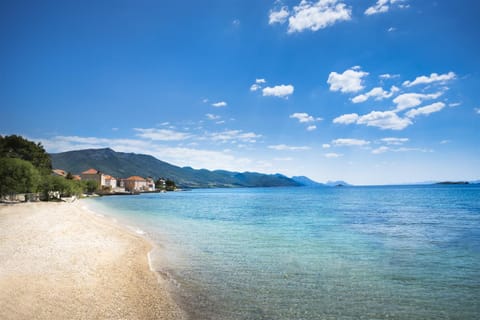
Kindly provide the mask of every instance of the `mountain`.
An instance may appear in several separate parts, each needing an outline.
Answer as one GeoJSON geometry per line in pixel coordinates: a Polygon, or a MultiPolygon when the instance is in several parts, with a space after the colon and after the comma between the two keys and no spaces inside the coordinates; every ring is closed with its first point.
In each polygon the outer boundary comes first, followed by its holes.
{"type": "Polygon", "coordinates": [[[321,186],[325,186],[325,184],[321,183],[319,183],[305,176],[295,176],[291,178],[293,180],[300,184],[304,186],[315,187],[321,186]]]}
{"type": "Polygon", "coordinates": [[[338,181],[329,181],[325,184],[328,186],[351,186],[351,185],[344,181],[340,181],[342,180],[338,181]]]}
{"type": "Polygon", "coordinates": [[[270,175],[258,173],[248,172],[243,173],[220,170],[212,171],[204,169],[198,170],[188,167],[179,167],[157,159],[149,155],[130,153],[117,152],[109,148],[103,149],[89,149],[50,154],[53,167],[67,171],[77,175],[90,168],[94,168],[100,171],[118,178],[124,178],[135,175],[157,178],[161,177],[175,181],[177,186],[185,188],[206,188],[229,187],[266,187],[289,186],[300,186],[301,184],[283,175],[279,174],[270,175]]]}

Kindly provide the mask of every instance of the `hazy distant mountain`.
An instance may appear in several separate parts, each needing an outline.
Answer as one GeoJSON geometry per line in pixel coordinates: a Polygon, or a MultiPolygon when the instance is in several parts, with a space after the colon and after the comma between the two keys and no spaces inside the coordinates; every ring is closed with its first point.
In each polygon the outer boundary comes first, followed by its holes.
{"type": "Polygon", "coordinates": [[[199,170],[188,167],[182,168],[157,159],[152,156],[140,154],[117,152],[108,148],[103,149],[90,149],[51,154],[52,164],[54,168],[62,169],[74,174],[78,174],[90,168],[94,168],[100,171],[118,178],[127,177],[135,175],[157,178],[161,177],[173,180],[178,186],[186,188],[240,187],[266,187],[289,186],[300,186],[301,184],[283,175],[279,174],[270,175],[258,173],[246,172],[242,173],[219,170],[215,171],[211,171],[203,169],[199,170]]]}
{"type": "Polygon", "coordinates": [[[328,186],[351,186],[351,185],[344,181],[338,180],[340,181],[329,181],[325,184],[328,186]]]}
{"type": "Polygon", "coordinates": [[[317,182],[305,176],[295,176],[291,178],[298,183],[304,186],[314,187],[315,186],[325,186],[325,184],[317,182]]]}

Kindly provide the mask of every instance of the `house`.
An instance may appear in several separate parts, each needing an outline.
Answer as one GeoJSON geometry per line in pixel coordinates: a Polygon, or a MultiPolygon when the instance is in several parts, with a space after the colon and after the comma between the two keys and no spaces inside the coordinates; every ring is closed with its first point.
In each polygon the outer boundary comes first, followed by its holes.
{"type": "Polygon", "coordinates": [[[143,191],[147,189],[147,180],[139,176],[132,176],[126,179],[123,179],[123,183],[125,188],[125,190],[132,192],[137,191],[143,191]]]}
{"type": "Polygon", "coordinates": [[[154,178],[149,177],[147,178],[146,179],[146,190],[149,191],[155,191],[155,183],[153,179],[154,178]]]}
{"type": "Polygon", "coordinates": [[[105,185],[102,185],[103,188],[103,186],[111,188],[113,190],[117,188],[117,179],[109,175],[105,175],[104,179],[105,181],[105,185]]]}
{"type": "Polygon", "coordinates": [[[85,180],[86,181],[91,180],[96,181],[99,187],[105,186],[105,175],[99,171],[95,169],[91,168],[81,173],[81,180],[85,180]]]}

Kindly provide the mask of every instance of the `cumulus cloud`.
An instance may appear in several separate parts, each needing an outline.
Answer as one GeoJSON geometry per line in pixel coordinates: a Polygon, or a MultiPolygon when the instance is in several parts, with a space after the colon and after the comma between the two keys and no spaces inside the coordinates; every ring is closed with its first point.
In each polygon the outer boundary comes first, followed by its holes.
{"type": "Polygon", "coordinates": [[[214,107],[223,107],[227,106],[227,102],[223,101],[218,102],[214,103],[211,105],[214,107]]]}
{"type": "Polygon", "coordinates": [[[403,118],[399,116],[393,111],[373,111],[365,115],[360,116],[356,122],[358,124],[364,124],[362,125],[377,127],[381,129],[402,130],[412,124],[411,120],[407,118],[403,118]]]}
{"type": "Polygon", "coordinates": [[[283,144],[278,144],[280,145],[271,145],[267,147],[270,149],[271,149],[279,151],[301,151],[310,150],[311,148],[307,146],[291,146],[283,144]]]}
{"type": "Polygon", "coordinates": [[[289,7],[284,6],[277,10],[271,10],[269,16],[269,23],[270,25],[278,23],[282,24],[286,22],[290,14],[288,8],[289,7]]]}
{"type": "Polygon", "coordinates": [[[308,131],[313,131],[317,129],[317,126],[315,125],[310,125],[305,129],[308,131]]]}
{"type": "MultiPolygon", "coordinates": [[[[367,15],[371,15],[388,12],[392,5],[396,3],[402,2],[404,0],[376,0],[378,1],[374,4],[376,5],[371,6],[365,10],[364,14],[367,15]]],[[[409,6],[410,5],[400,4],[399,3],[398,7],[403,8],[408,8],[409,6]]]]}
{"type": "Polygon", "coordinates": [[[362,78],[368,75],[368,72],[361,71],[356,68],[352,68],[347,70],[340,74],[336,72],[330,72],[327,82],[330,86],[330,91],[341,91],[342,93],[353,92],[357,92],[363,89],[364,87],[362,84],[362,78]]]}
{"type": "Polygon", "coordinates": [[[413,118],[419,115],[428,115],[432,113],[437,112],[441,110],[446,106],[443,102],[438,102],[420,108],[409,110],[406,114],[409,118],[413,118]]]}
{"type": "Polygon", "coordinates": [[[327,149],[331,147],[331,145],[329,144],[322,144],[322,148],[327,149]]]}
{"type": "Polygon", "coordinates": [[[285,85],[281,84],[283,85],[279,85],[272,87],[266,87],[262,90],[263,96],[273,96],[277,97],[288,98],[289,95],[293,94],[294,90],[294,86],[289,84],[290,85],[285,85]]]}
{"type": "Polygon", "coordinates": [[[152,140],[161,141],[176,141],[188,139],[192,137],[190,134],[167,129],[147,128],[135,128],[134,130],[138,132],[136,136],[152,140]]]}
{"type": "Polygon", "coordinates": [[[333,123],[340,124],[349,124],[356,123],[359,117],[359,115],[355,113],[350,113],[352,114],[345,114],[338,117],[333,120],[333,123]]]}
{"type": "Polygon", "coordinates": [[[439,97],[444,93],[442,92],[438,92],[431,94],[409,93],[402,94],[396,97],[393,101],[397,106],[395,111],[400,111],[414,107],[418,106],[425,100],[435,99],[439,97]]]}
{"type": "Polygon", "coordinates": [[[301,123],[307,123],[311,122],[320,121],[324,119],[318,117],[316,118],[315,118],[307,113],[294,113],[289,116],[291,118],[296,119],[301,123]]]}
{"type": "Polygon", "coordinates": [[[305,30],[317,31],[341,21],[347,21],[351,19],[351,9],[343,3],[336,0],[320,0],[316,2],[306,0],[302,0],[298,5],[293,8],[293,14],[288,18],[289,24],[288,29],[288,33],[301,32],[305,30]]]}
{"type": "Polygon", "coordinates": [[[449,72],[445,74],[441,74],[433,73],[429,75],[431,76],[425,76],[425,75],[417,77],[415,80],[411,81],[407,81],[403,82],[403,86],[410,87],[421,84],[429,84],[435,82],[444,83],[447,81],[452,80],[456,78],[456,74],[453,72],[449,72]]]}
{"type": "Polygon", "coordinates": [[[255,83],[251,85],[250,90],[251,91],[256,91],[262,88],[262,84],[266,83],[266,80],[262,78],[257,78],[259,79],[256,79],[255,83]]]}
{"type": "Polygon", "coordinates": [[[341,138],[333,140],[332,139],[332,144],[336,146],[364,146],[370,144],[370,142],[365,140],[360,139],[346,138],[341,138]]]}
{"type": "Polygon", "coordinates": [[[380,87],[376,87],[364,94],[359,95],[352,98],[352,102],[355,103],[359,103],[367,101],[370,97],[374,98],[376,100],[381,100],[392,97],[395,93],[399,91],[399,88],[395,86],[392,86],[389,92],[385,91],[384,89],[380,87]]]}

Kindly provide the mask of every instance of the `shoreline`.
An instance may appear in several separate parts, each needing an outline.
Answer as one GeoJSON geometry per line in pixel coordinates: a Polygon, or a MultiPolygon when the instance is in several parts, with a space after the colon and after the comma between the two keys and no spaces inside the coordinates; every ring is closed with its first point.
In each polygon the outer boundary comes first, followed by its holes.
{"type": "Polygon", "coordinates": [[[75,203],[26,203],[0,206],[0,312],[0,319],[22,319],[26,318],[47,319],[74,318],[93,319],[97,318],[124,319],[185,319],[186,315],[180,308],[171,295],[168,282],[151,269],[150,252],[155,246],[145,238],[83,206],[80,200],[75,203]]]}

